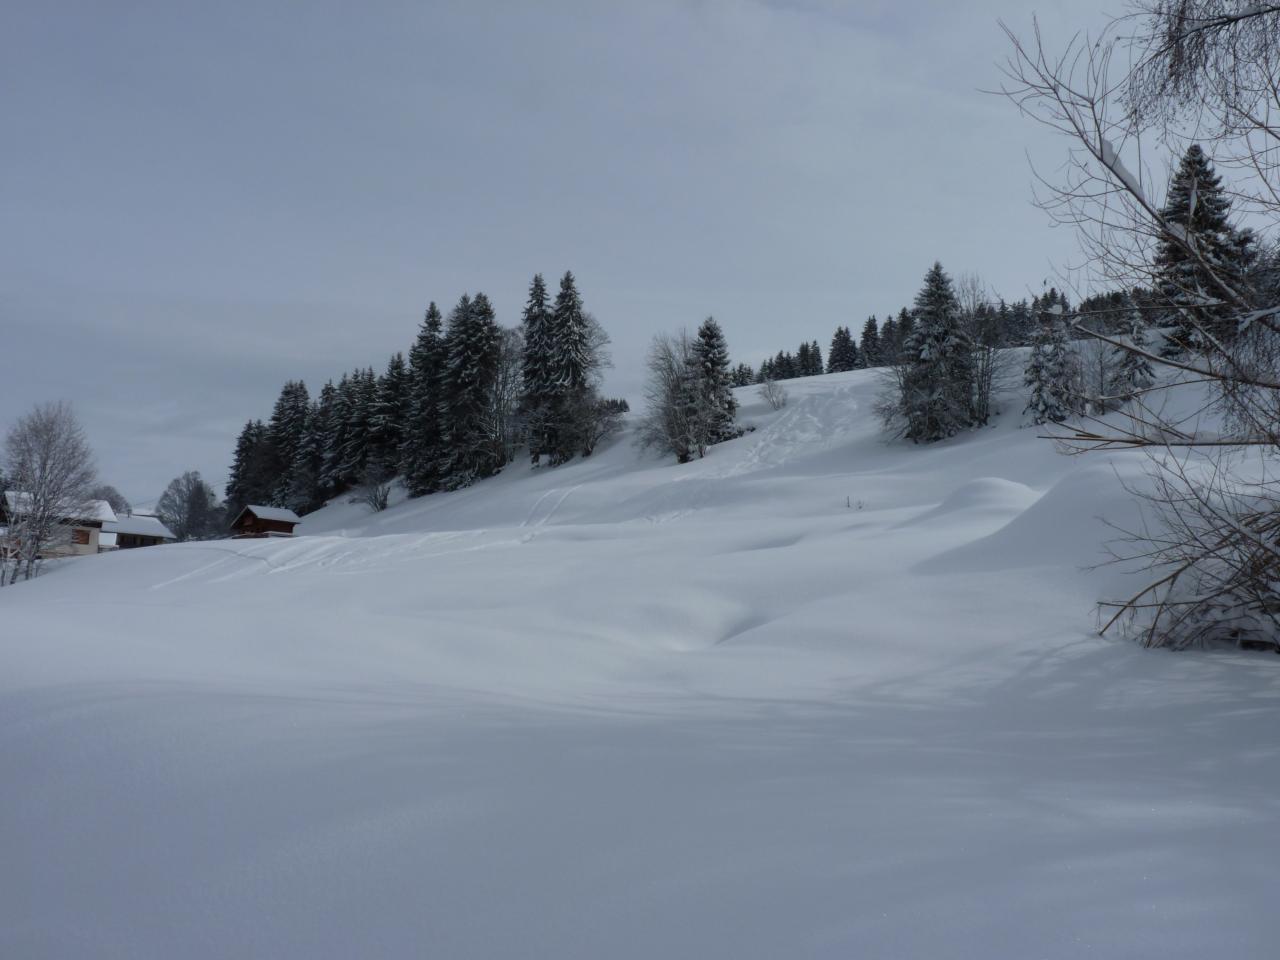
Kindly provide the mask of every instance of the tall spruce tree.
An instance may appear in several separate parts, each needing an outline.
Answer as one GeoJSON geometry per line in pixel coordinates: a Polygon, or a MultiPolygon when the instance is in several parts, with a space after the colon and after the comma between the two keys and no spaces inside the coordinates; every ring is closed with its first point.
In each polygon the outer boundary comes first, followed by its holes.
{"type": "Polygon", "coordinates": [[[370,415],[370,433],[367,471],[373,481],[385,482],[400,472],[405,431],[411,415],[411,389],[410,378],[403,354],[396,352],[389,360],[385,373],[378,379],[370,415]]]}
{"type": "Polygon", "coordinates": [[[1039,328],[1036,317],[1027,300],[1023,298],[1010,308],[1011,312],[1010,322],[1012,332],[1012,342],[1018,345],[1026,346],[1032,344],[1036,338],[1039,328]]]}
{"type": "Polygon", "coordinates": [[[310,512],[322,506],[328,494],[322,480],[325,454],[336,396],[336,389],[330,380],[324,386],[309,411],[301,442],[295,455],[288,500],[285,505],[300,515],[310,512]]]}
{"type": "Polygon", "coordinates": [[[600,405],[596,381],[604,358],[601,353],[607,338],[595,320],[586,312],[572,272],[566,271],[562,278],[551,315],[551,355],[554,378],[550,415],[550,452],[552,465],[566,462],[578,453],[586,453],[595,443],[589,439],[600,405]]]}
{"type": "Polygon", "coordinates": [[[554,349],[554,326],[544,279],[541,274],[536,274],[531,283],[521,322],[524,344],[522,379],[521,413],[526,424],[530,457],[536,467],[544,456],[552,456],[559,445],[554,433],[553,413],[559,380],[554,349]]]}
{"type": "Polygon", "coordinates": [[[450,315],[445,336],[446,362],[443,373],[440,406],[441,419],[444,430],[444,459],[441,485],[447,489],[456,489],[493,474],[502,466],[500,452],[496,451],[488,419],[498,370],[501,335],[491,303],[483,293],[477,293],[473,299],[464,294],[450,315]]]}
{"type": "Polygon", "coordinates": [[[340,493],[349,487],[349,481],[343,471],[343,457],[352,416],[354,388],[351,376],[344,372],[335,390],[332,410],[327,427],[321,479],[321,485],[332,494],[340,493]]]}
{"type": "Polygon", "coordinates": [[[897,323],[891,313],[880,326],[878,338],[879,361],[878,365],[883,366],[897,364],[900,358],[900,350],[901,346],[897,323]]]}
{"type": "MultiPolygon", "coordinates": [[[[1114,381],[1111,392],[1116,397],[1130,398],[1139,390],[1145,389],[1153,384],[1155,379],[1154,371],[1150,361],[1143,355],[1116,346],[1113,350],[1114,381]]],[[[1139,310],[1135,307],[1129,311],[1127,322],[1128,326],[1126,338],[1130,345],[1142,350],[1148,350],[1148,341],[1146,331],[1146,324],[1139,310]]]]}
{"type": "Polygon", "coordinates": [[[846,372],[857,368],[860,364],[859,352],[854,342],[848,326],[838,326],[833,335],[828,354],[826,368],[826,373],[846,372]]]}
{"type": "Polygon", "coordinates": [[[413,496],[425,495],[440,487],[444,457],[444,440],[440,409],[447,354],[443,331],[443,316],[433,300],[428,307],[409,356],[409,376],[410,412],[401,454],[401,467],[409,493],[413,496]]]}
{"type": "Polygon", "coordinates": [[[237,436],[232,463],[228,472],[228,478],[224,491],[224,500],[229,511],[234,510],[237,514],[248,501],[246,488],[247,482],[248,464],[255,441],[254,431],[255,421],[249,420],[237,436]]]}
{"type": "Polygon", "coordinates": [[[974,377],[972,344],[962,322],[960,306],[953,289],[951,279],[936,261],[926,275],[923,286],[915,298],[910,334],[903,348],[902,412],[905,422],[905,436],[916,442],[931,442],[947,438],[972,425],[974,377]]]}
{"type": "Polygon", "coordinates": [[[810,348],[808,343],[801,343],[796,354],[796,371],[798,376],[809,376],[812,368],[810,353],[810,348]]]}
{"type": "Polygon", "coordinates": [[[822,353],[818,342],[815,340],[810,342],[809,347],[809,375],[822,375],[824,372],[824,365],[822,353]]]}
{"type": "Polygon", "coordinates": [[[916,320],[913,312],[904,307],[899,312],[896,325],[895,351],[901,351],[910,339],[913,333],[916,320]]]}
{"type": "Polygon", "coordinates": [[[302,441],[310,406],[310,401],[306,385],[301,381],[288,381],[283,387],[274,407],[267,429],[269,471],[272,477],[267,501],[269,505],[282,506],[287,503],[292,485],[292,470],[298,449],[302,441]]]}
{"type": "Polygon", "coordinates": [[[566,271],[562,278],[552,313],[552,365],[556,383],[562,388],[572,391],[578,390],[589,382],[592,363],[589,325],[572,271],[566,271]]]}
{"type": "Polygon", "coordinates": [[[319,400],[310,405],[302,436],[291,467],[289,489],[283,505],[301,516],[319,506],[324,501],[319,492],[320,474],[323,464],[324,439],[320,429],[319,400]]]}
{"type": "Polygon", "coordinates": [[[339,470],[342,484],[347,487],[363,482],[366,478],[371,448],[372,420],[377,394],[377,377],[371,367],[353,373],[350,382],[346,421],[339,470]]]}
{"type": "Polygon", "coordinates": [[[737,404],[732,392],[728,347],[721,327],[713,317],[708,317],[700,326],[692,345],[692,357],[696,370],[695,381],[701,422],[705,424],[705,444],[710,445],[737,436],[736,416],[737,404]]]}
{"type": "Polygon", "coordinates": [[[1010,306],[1001,297],[995,311],[995,321],[999,334],[1000,343],[1005,346],[1012,346],[1015,342],[1012,336],[1012,324],[1010,306]]]}
{"type": "Polygon", "coordinates": [[[275,480],[273,458],[268,437],[268,427],[260,420],[250,420],[238,436],[228,483],[225,489],[225,500],[229,516],[233,518],[246,506],[252,504],[266,504],[270,497],[275,480]]]}
{"type": "Polygon", "coordinates": [[[1039,331],[1033,343],[1025,373],[1025,383],[1030,389],[1029,402],[1024,412],[1030,412],[1034,424],[1065,421],[1079,411],[1080,401],[1075,388],[1078,380],[1075,357],[1072,351],[1062,313],[1053,311],[1043,314],[1039,331]]]}
{"type": "Polygon", "coordinates": [[[865,321],[861,332],[859,345],[861,365],[865,367],[873,367],[880,366],[883,361],[880,336],[876,316],[871,314],[865,321]]]}
{"type": "Polygon", "coordinates": [[[1251,255],[1251,234],[1237,232],[1229,221],[1231,202],[1201,145],[1193,144],[1186,150],[1172,179],[1162,213],[1165,220],[1179,228],[1184,241],[1162,232],[1155,255],[1156,291],[1168,309],[1168,320],[1173,327],[1166,341],[1165,354],[1171,356],[1203,348],[1197,325],[1217,339],[1230,332],[1230,309],[1220,303],[1226,294],[1223,284],[1236,285],[1244,275],[1251,255]]]}

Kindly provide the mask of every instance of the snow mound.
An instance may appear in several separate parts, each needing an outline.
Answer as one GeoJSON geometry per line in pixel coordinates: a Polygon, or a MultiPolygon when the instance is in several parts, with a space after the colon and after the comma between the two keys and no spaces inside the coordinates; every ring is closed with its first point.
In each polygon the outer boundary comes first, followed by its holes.
{"type": "Polygon", "coordinates": [[[1116,463],[1093,462],[1074,470],[994,533],[950,550],[915,566],[918,572],[993,571],[1039,567],[1065,567],[1079,570],[1095,566],[1110,558],[1105,545],[1119,535],[1112,524],[1129,520],[1134,514],[1134,499],[1119,482],[1116,463]]]}
{"type": "Polygon", "coordinates": [[[1025,484],[998,477],[981,477],[962,484],[950,493],[939,505],[899,525],[904,527],[930,523],[957,515],[964,519],[980,514],[1010,515],[1022,512],[1038,499],[1038,494],[1025,484]]]}

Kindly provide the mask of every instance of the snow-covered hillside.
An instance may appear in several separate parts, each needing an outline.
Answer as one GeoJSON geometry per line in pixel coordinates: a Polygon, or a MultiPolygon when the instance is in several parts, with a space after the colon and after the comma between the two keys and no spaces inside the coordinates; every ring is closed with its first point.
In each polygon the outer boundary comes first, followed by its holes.
{"type": "Polygon", "coordinates": [[[1123,522],[1133,510],[1117,478],[1141,469],[1132,456],[1064,458],[1009,411],[994,427],[927,448],[883,443],[871,412],[875,377],[863,371],[788,382],[791,404],[776,414],[740,390],[750,433],[683,467],[637,451],[625,435],[588,460],[534,472],[522,464],[468,490],[406,502],[380,514],[339,502],[305,519],[299,539],[170,546],[84,559],[0,597],[0,957],[883,957],[1270,956],[1280,929],[1274,910],[1280,775],[1272,721],[1280,704],[1280,662],[1254,654],[1158,653],[1094,635],[1094,600],[1126,585],[1118,568],[1083,569],[1103,559],[1104,518],[1123,522]]]}

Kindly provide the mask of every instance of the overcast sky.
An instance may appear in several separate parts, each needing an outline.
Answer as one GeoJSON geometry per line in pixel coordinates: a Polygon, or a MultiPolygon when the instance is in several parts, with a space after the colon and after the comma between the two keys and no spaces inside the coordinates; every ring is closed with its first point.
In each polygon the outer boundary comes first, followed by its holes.
{"type": "MultiPolygon", "coordinates": [[[[1032,206],[1026,152],[1052,162],[1063,146],[983,89],[995,86],[1006,45],[996,19],[1024,29],[1034,9],[1020,0],[902,3],[823,0],[635,0],[631,2],[135,3],[117,2],[7,4],[0,33],[0,335],[0,430],[38,401],[73,401],[98,455],[101,476],[137,502],[152,501],[175,474],[197,468],[221,490],[236,433],[247,418],[267,416],[283,380],[302,377],[311,386],[409,346],[428,300],[447,308],[465,291],[489,293],[504,324],[515,325],[530,276],[575,271],[586,303],[614,338],[611,392],[635,396],[648,338],[716,315],[737,359],[752,361],[815,338],[826,348],[836,324],[853,326],[908,303],[935,258],[954,274],[975,271],[1010,298],[1033,292],[1073,251],[1073,239],[1032,206]]],[[[1100,26],[1101,2],[1036,4],[1049,32],[1100,26]]]]}

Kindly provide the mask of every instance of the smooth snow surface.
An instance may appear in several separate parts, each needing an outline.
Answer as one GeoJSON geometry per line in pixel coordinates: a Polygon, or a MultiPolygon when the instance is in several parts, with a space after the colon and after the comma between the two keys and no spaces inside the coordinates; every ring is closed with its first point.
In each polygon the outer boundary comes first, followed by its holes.
{"type": "Polygon", "coordinates": [[[774,414],[745,389],[742,419],[758,429],[683,467],[638,453],[625,436],[588,460],[534,472],[522,464],[468,490],[401,503],[381,515],[342,501],[304,519],[298,539],[153,547],[80,560],[0,595],[0,958],[783,957],[1272,957],[1279,938],[1280,760],[1276,738],[1280,658],[1251,654],[1149,652],[1094,634],[1094,599],[1131,584],[1115,566],[1092,570],[1112,522],[1133,516],[1117,476],[1138,477],[1139,458],[1063,458],[1008,412],[995,427],[927,448],[882,443],[871,413],[875,377],[863,371],[787,382],[790,405],[774,414]]]}

